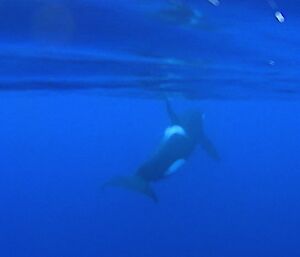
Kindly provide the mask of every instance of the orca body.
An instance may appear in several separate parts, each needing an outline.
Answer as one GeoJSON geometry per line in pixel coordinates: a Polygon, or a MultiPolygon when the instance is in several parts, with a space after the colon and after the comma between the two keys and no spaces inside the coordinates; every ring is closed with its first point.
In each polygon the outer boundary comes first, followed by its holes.
{"type": "Polygon", "coordinates": [[[156,181],[162,179],[171,174],[175,173],[180,166],[180,164],[186,160],[190,155],[193,151],[197,144],[185,131],[180,125],[174,125],[166,129],[165,136],[162,141],[161,145],[153,156],[147,161],[137,170],[136,175],[150,182],[156,181]],[[174,130],[169,135],[167,134],[170,129],[174,130]]]}
{"type": "Polygon", "coordinates": [[[203,132],[202,123],[202,114],[197,111],[190,111],[179,117],[174,113],[168,101],[167,102],[167,110],[171,120],[171,126],[166,129],[164,137],[159,147],[152,157],[142,164],[132,176],[123,176],[114,178],[107,182],[104,186],[114,186],[121,187],[142,193],[157,202],[158,199],[155,193],[151,188],[150,183],[163,179],[177,172],[179,168],[183,165],[199,143],[204,147],[204,148],[213,158],[218,159],[218,155],[214,148],[203,132]]]}

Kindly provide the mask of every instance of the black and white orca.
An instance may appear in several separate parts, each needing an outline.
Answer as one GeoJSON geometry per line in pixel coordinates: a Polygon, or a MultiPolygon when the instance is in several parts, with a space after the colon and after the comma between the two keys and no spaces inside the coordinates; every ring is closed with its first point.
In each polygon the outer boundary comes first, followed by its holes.
{"type": "Polygon", "coordinates": [[[104,187],[109,186],[114,186],[121,187],[142,193],[157,202],[158,199],[150,184],[153,182],[163,179],[175,173],[187,160],[197,146],[197,145],[201,145],[212,158],[218,160],[219,156],[211,142],[206,136],[203,129],[203,114],[196,110],[189,111],[180,116],[177,115],[172,109],[168,100],[166,100],[167,111],[171,121],[171,124],[165,131],[163,139],[159,147],[152,157],[142,164],[133,175],[116,177],[104,184],[104,187]]]}

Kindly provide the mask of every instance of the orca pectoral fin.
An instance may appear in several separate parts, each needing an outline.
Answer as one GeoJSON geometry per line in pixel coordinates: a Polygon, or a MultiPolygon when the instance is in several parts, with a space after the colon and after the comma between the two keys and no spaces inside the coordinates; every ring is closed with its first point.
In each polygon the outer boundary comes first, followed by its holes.
{"type": "Polygon", "coordinates": [[[211,141],[205,136],[203,136],[200,140],[200,142],[199,142],[201,146],[206,152],[210,157],[217,161],[220,161],[220,156],[217,150],[211,141]]]}
{"type": "Polygon", "coordinates": [[[119,187],[127,189],[133,191],[141,193],[146,196],[152,199],[153,201],[158,202],[158,199],[155,193],[151,187],[148,181],[144,180],[144,179],[137,176],[120,176],[111,179],[103,185],[103,188],[110,187],[119,187]]]}

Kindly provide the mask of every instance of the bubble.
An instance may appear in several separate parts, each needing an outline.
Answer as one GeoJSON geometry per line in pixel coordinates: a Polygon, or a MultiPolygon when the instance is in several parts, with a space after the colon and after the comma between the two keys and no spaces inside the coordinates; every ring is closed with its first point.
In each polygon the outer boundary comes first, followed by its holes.
{"type": "Polygon", "coordinates": [[[283,23],[285,20],[285,18],[281,12],[277,11],[275,12],[275,16],[280,23],[283,23]]]}
{"type": "Polygon", "coordinates": [[[275,65],[275,61],[273,60],[269,60],[269,64],[270,66],[274,66],[275,65]]]}

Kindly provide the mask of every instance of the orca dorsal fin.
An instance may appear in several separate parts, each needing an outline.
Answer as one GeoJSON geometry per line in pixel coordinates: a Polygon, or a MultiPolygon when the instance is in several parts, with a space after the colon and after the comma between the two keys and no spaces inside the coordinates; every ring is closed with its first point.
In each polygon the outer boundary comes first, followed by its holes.
{"type": "Polygon", "coordinates": [[[166,97],[165,96],[166,109],[169,117],[172,124],[173,125],[178,125],[180,122],[178,116],[173,109],[168,98],[166,97]]]}

